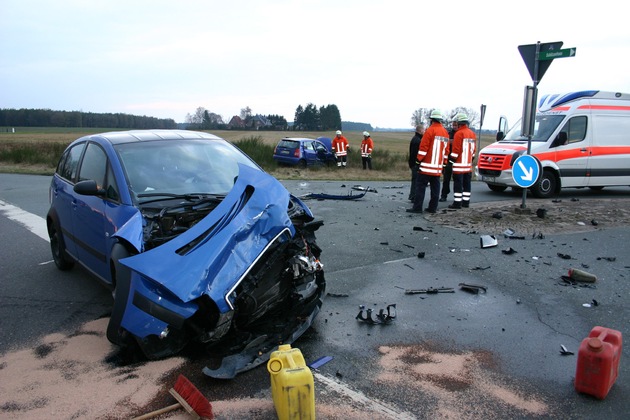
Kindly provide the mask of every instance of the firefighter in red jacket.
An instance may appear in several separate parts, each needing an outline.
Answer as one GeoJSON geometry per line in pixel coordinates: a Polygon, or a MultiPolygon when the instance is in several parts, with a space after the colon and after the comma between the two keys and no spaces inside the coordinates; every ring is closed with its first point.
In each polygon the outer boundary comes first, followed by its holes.
{"type": "Polygon", "coordinates": [[[442,123],[443,118],[440,110],[434,109],[430,115],[431,124],[426,130],[423,136],[418,150],[417,159],[419,166],[418,177],[416,183],[416,193],[414,203],[412,208],[405,211],[415,213],[422,213],[426,187],[429,185],[431,193],[429,204],[424,210],[429,213],[436,213],[440,194],[440,178],[446,156],[447,145],[449,140],[449,135],[442,123]]]}
{"type": "Polygon", "coordinates": [[[476,135],[469,127],[468,115],[462,113],[458,113],[455,118],[458,124],[458,128],[455,134],[448,159],[452,162],[453,170],[454,192],[454,202],[448,207],[454,209],[468,208],[471,196],[472,163],[475,154],[476,140],[476,135]]]}
{"type": "Polygon", "coordinates": [[[361,145],[361,153],[363,169],[367,169],[372,170],[372,160],[371,156],[373,149],[373,141],[370,136],[369,132],[365,131],[363,133],[363,139],[361,145]]]}
{"type": "Polygon", "coordinates": [[[337,129],[336,133],[336,137],[332,141],[332,150],[336,157],[337,161],[337,166],[345,168],[347,165],[347,156],[349,148],[349,143],[347,139],[343,136],[341,131],[337,129]]]}

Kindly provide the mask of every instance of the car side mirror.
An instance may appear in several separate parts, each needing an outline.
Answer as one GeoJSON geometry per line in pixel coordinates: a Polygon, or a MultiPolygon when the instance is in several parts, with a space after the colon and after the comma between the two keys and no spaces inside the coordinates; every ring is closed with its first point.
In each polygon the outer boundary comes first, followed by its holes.
{"type": "Polygon", "coordinates": [[[105,196],[106,192],[104,188],[99,188],[95,180],[85,180],[79,182],[75,185],[73,189],[76,193],[81,195],[98,196],[105,196]]]}
{"type": "Polygon", "coordinates": [[[501,141],[505,136],[503,132],[499,131],[496,135],[496,139],[497,141],[501,141]]]}

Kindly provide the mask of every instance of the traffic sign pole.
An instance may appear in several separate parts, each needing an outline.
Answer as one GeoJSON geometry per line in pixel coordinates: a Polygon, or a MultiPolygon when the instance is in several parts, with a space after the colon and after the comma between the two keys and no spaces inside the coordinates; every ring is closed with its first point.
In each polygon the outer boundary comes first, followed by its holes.
{"type": "MultiPolygon", "coordinates": [[[[575,56],[576,48],[561,49],[563,42],[542,43],[538,42],[536,44],[520,45],[518,47],[520,53],[533,81],[533,100],[530,105],[531,116],[527,133],[528,142],[527,147],[527,155],[531,154],[531,147],[532,135],[535,129],[535,117],[537,98],[537,85],[552,62],[555,58],[571,57],[575,56]]],[[[521,208],[526,209],[526,198],[528,186],[523,189],[522,201],[521,208]]],[[[513,175],[516,168],[516,162],[512,169],[513,175]]],[[[528,108],[524,106],[523,108],[524,112],[528,108]]],[[[524,120],[521,124],[525,124],[524,120]]]]}

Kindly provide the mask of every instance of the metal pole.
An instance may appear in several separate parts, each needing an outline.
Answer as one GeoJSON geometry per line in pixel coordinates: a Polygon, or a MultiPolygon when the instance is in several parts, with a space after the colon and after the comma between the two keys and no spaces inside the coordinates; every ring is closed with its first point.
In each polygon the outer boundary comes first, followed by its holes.
{"type": "Polygon", "coordinates": [[[478,157],[480,148],[481,136],[482,127],[485,115],[486,105],[482,104],[480,108],[480,121],[477,139],[477,142],[475,151],[474,162],[478,162],[478,157]]]}
{"type": "MultiPolygon", "coordinates": [[[[527,154],[531,154],[531,148],[532,134],[535,129],[535,119],[537,103],[537,87],[539,80],[538,73],[539,65],[539,61],[538,57],[540,50],[540,42],[538,41],[536,45],[534,66],[533,89],[533,98],[530,111],[531,111],[530,127],[528,131],[527,154]]],[[[522,201],[521,208],[524,209],[526,208],[526,204],[527,188],[523,188],[522,197],[522,201]]]]}

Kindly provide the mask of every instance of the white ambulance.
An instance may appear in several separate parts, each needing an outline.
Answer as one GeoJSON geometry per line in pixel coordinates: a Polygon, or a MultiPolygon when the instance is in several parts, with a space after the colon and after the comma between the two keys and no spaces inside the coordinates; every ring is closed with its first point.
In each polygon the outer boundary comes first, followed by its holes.
{"type": "MultiPolygon", "coordinates": [[[[597,191],[607,186],[630,186],[630,94],[592,90],[544,96],[538,101],[534,132],[531,139],[531,155],[537,158],[541,165],[540,177],[530,189],[534,196],[544,198],[556,196],[562,188],[588,187],[597,191]]],[[[482,149],[479,154],[477,169],[478,179],[486,183],[491,190],[500,192],[509,187],[519,188],[512,178],[512,165],[517,158],[527,151],[528,139],[522,136],[520,121],[505,134],[506,121],[502,116],[496,142],[482,149]]]]}

